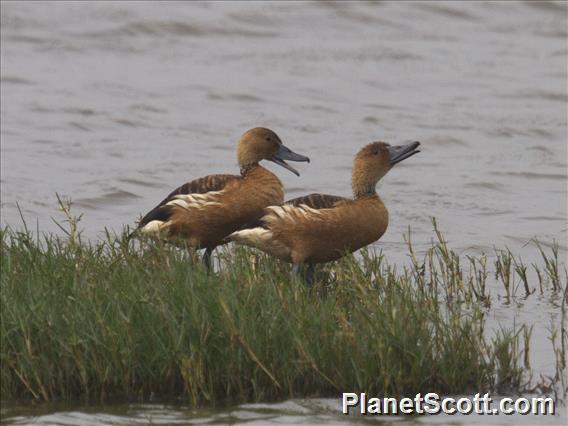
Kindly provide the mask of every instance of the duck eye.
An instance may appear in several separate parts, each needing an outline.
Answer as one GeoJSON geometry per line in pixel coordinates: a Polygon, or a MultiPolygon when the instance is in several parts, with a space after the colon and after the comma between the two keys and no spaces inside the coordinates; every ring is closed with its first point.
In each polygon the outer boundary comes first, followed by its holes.
{"type": "Polygon", "coordinates": [[[266,137],[265,140],[267,141],[271,141],[271,138],[270,137],[266,137]]]}

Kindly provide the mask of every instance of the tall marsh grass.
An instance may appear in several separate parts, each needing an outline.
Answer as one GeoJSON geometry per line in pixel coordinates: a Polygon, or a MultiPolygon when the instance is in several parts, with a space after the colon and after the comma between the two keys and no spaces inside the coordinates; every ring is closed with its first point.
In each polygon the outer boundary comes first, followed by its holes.
{"type": "MultiPolygon", "coordinates": [[[[491,390],[520,392],[526,384],[528,356],[522,354],[532,331],[522,326],[487,336],[484,329],[491,298],[486,286],[487,258],[459,257],[449,248],[436,227],[438,241],[420,260],[409,243],[410,267],[390,265],[383,256],[365,250],[359,259],[350,256],[319,271],[316,285],[310,289],[289,273],[289,266],[246,248],[221,251],[218,271],[209,274],[195,258],[180,250],[154,242],[132,243],[125,235],[107,235],[106,241],[82,242],[76,224],[71,222],[66,238],[13,231],[7,228],[1,231],[0,330],[0,388],[3,399],[136,399],[182,397],[192,404],[269,400],[303,396],[336,396],[343,392],[367,392],[374,395],[401,395],[427,391],[452,394],[491,390]]],[[[557,291],[566,306],[566,282],[559,272],[558,262],[540,247],[546,261],[539,271],[541,291],[557,291]]],[[[506,261],[507,253],[499,253],[498,278],[507,281],[507,295],[512,298],[518,259],[506,261]]],[[[566,332],[563,325],[554,348],[565,359],[566,332]]]]}

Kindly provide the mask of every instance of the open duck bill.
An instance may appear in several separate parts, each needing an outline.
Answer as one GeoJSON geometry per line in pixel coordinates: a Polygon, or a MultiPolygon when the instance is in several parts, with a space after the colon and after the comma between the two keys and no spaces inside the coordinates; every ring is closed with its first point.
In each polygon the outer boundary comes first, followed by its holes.
{"type": "Polygon", "coordinates": [[[267,159],[285,168],[298,176],[300,176],[299,172],[295,168],[288,164],[285,160],[300,162],[310,162],[309,158],[305,156],[296,153],[291,150],[282,144],[281,144],[276,154],[274,154],[271,158],[267,159]]]}
{"type": "Polygon", "coordinates": [[[388,149],[390,157],[390,165],[393,166],[398,163],[420,152],[420,151],[416,149],[420,146],[420,142],[416,141],[411,143],[403,145],[389,147],[388,149]]]}

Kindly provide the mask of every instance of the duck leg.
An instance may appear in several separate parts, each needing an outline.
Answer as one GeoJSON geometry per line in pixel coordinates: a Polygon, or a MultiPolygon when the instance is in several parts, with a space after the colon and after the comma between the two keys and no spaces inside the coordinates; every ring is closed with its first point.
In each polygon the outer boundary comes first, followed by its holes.
{"type": "Polygon", "coordinates": [[[310,287],[313,285],[315,272],[315,266],[313,263],[309,263],[305,272],[304,277],[306,284],[310,287]]]}
{"type": "Polygon", "coordinates": [[[293,264],[292,268],[291,273],[292,276],[296,274],[300,274],[301,272],[301,264],[293,264]]]}
{"type": "Polygon", "coordinates": [[[213,249],[209,248],[207,248],[202,258],[202,262],[209,272],[210,270],[211,272],[211,256],[213,249]]]}
{"type": "Polygon", "coordinates": [[[306,265],[298,264],[293,264],[291,275],[300,275],[309,288],[313,284],[315,268],[315,265],[310,263],[306,265]]]}

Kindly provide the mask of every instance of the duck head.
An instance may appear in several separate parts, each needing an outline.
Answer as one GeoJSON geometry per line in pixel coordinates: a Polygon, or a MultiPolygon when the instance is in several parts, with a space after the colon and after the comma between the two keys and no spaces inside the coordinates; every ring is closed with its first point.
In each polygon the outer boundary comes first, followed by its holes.
{"type": "Polygon", "coordinates": [[[246,169],[257,164],[262,160],[269,160],[287,169],[299,177],[299,172],[285,161],[310,162],[308,157],[295,153],[284,145],[278,135],[270,129],[258,127],[249,130],[242,135],[238,144],[237,153],[238,160],[241,170],[246,169]]]}
{"type": "Polygon", "coordinates": [[[353,165],[352,174],[352,186],[355,197],[375,194],[376,183],[396,164],[421,151],[417,150],[421,142],[416,141],[405,145],[393,146],[385,142],[374,142],[369,144],[364,147],[356,154],[353,165]]]}

